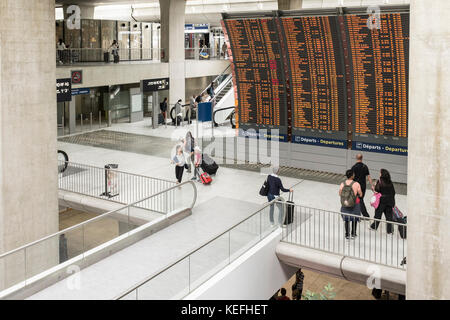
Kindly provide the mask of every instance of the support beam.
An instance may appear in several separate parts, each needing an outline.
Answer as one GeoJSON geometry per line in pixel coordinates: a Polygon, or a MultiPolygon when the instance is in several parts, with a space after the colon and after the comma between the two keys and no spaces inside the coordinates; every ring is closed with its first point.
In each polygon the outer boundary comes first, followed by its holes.
{"type": "Polygon", "coordinates": [[[450,26],[447,19],[450,14],[450,0],[411,0],[410,43],[409,132],[408,177],[408,241],[407,270],[407,299],[450,299],[450,225],[450,185],[448,181],[450,177],[450,90],[448,86],[450,79],[450,26]]]}
{"type": "Polygon", "coordinates": [[[180,99],[184,100],[185,96],[185,58],[184,39],[185,17],[185,12],[186,0],[160,0],[161,22],[161,48],[164,49],[164,57],[163,62],[169,62],[169,76],[170,80],[169,99],[169,103],[171,107],[180,99]]]}
{"type": "Polygon", "coordinates": [[[278,9],[281,10],[293,10],[300,9],[302,8],[303,0],[278,0],[278,9]]]}
{"type": "MultiPolygon", "coordinates": [[[[0,5],[0,253],[6,252],[58,231],[57,156],[57,118],[55,74],[56,70],[55,35],[55,0],[1,0],[0,5]]],[[[22,281],[25,275],[30,275],[58,261],[58,245],[49,241],[38,248],[26,252],[28,266],[24,267],[24,253],[7,261],[0,261],[0,288],[22,281]]]]}

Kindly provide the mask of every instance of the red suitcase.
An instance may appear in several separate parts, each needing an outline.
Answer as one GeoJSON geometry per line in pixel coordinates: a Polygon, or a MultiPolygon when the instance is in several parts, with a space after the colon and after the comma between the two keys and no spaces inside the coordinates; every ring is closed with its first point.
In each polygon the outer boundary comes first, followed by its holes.
{"type": "Polygon", "coordinates": [[[200,180],[204,185],[208,185],[212,182],[212,178],[207,174],[209,173],[203,172],[200,176],[200,180]]]}

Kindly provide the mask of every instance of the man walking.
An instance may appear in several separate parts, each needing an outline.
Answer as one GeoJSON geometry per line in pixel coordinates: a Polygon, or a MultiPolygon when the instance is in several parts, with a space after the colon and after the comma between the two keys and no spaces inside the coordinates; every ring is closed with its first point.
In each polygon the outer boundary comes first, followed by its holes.
{"type": "Polygon", "coordinates": [[[370,175],[368,167],[362,161],[364,156],[360,153],[356,155],[356,163],[352,168],[353,171],[355,175],[354,180],[354,181],[359,183],[361,187],[362,195],[360,199],[360,203],[361,213],[364,217],[370,217],[370,216],[367,211],[366,207],[364,203],[364,198],[366,190],[366,179],[368,178],[371,185],[372,189],[374,188],[372,179],[370,175]]]}

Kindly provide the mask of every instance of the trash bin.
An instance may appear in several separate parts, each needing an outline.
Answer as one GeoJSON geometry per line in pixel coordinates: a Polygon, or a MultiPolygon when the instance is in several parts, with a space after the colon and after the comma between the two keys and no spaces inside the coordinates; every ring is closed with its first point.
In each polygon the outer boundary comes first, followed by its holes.
{"type": "Polygon", "coordinates": [[[119,194],[118,191],[117,176],[116,172],[111,170],[117,170],[118,168],[118,164],[108,164],[104,166],[105,170],[105,192],[100,195],[102,196],[106,196],[110,198],[117,196],[119,194]]]}

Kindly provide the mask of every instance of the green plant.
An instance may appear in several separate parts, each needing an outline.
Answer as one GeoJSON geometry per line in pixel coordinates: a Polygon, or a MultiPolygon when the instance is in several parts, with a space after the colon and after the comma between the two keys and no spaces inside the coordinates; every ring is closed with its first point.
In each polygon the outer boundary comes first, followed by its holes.
{"type": "Polygon", "coordinates": [[[328,283],[320,293],[315,293],[308,290],[307,290],[305,294],[303,295],[302,296],[304,300],[333,300],[336,296],[336,292],[335,294],[334,289],[331,283],[328,283]]]}

